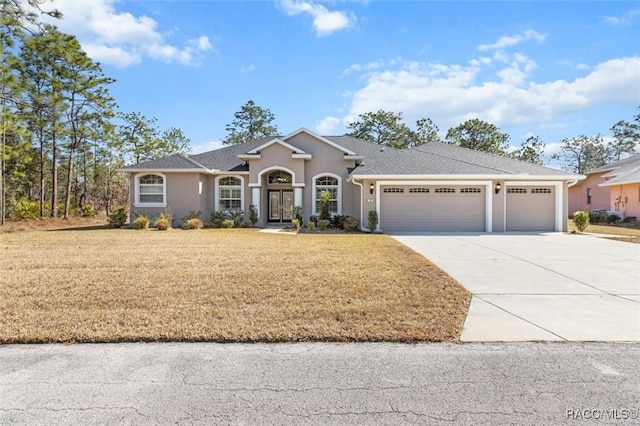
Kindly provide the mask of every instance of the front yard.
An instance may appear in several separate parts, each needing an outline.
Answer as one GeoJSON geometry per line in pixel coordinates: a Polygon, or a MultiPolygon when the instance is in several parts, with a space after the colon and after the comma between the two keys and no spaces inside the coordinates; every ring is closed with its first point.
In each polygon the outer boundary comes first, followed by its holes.
{"type": "MultiPolygon", "coordinates": [[[[584,232],[589,233],[609,235],[607,238],[622,241],[634,243],[640,243],[640,229],[634,224],[614,225],[590,224],[584,232]]],[[[569,232],[577,232],[577,229],[571,219],[569,222],[569,232]]]]}
{"type": "Polygon", "coordinates": [[[47,342],[184,341],[284,342],[289,341],[442,341],[459,339],[471,296],[462,286],[425,259],[387,236],[362,234],[319,235],[315,234],[279,235],[260,233],[256,230],[140,231],[113,229],[33,231],[0,234],[0,343],[47,342]]]}

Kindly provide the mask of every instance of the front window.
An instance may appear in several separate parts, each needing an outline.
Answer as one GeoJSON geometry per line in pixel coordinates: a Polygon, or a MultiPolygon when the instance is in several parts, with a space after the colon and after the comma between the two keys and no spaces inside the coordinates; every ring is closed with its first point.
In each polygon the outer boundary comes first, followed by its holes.
{"type": "Polygon", "coordinates": [[[592,202],[592,190],[591,188],[587,188],[587,203],[589,206],[592,202]]]}
{"type": "Polygon", "coordinates": [[[291,184],[292,182],[292,175],[284,171],[279,170],[273,172],[269,174],[268,179],[268,183],[271,184],[291,184]]]}
{"type": "Polygon", "coordinates": [[[165,182],[163,176],[152,174],[148,175],[140,176],[138,183],[138,202],[142,204],[163,204],[165,195],[165,182]]]}
{"type": "Polygon", "coordinates": [[[331,197],[329,204],[329,210],[332,215],[339,214],[338,201],[338,196],[339,182],[337,178],[329,176],[323,176],[316,179],[315,184],[316,212],[320,212],[321,194],[323,192],[329,192],[331,197]]]}
{"type": "Polygon", "coordinates": [[[227,211],[236,210],[242,210],[242,183],[240,179],[235,177],[226,177],[219,180],[218,187],[219,185],[219,210],[227,211]]]}

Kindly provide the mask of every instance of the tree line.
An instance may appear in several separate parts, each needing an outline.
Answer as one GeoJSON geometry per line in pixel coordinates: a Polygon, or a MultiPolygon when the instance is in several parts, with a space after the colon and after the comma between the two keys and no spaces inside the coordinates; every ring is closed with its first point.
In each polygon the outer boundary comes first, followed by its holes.
{"type": "Polygon", "coordinates": [[[189,151],[189,141],[181,130],[173,127],[161,131],[155,118],[149,118],[138,112],[119,111],[116,101],[108,91],[115,80],[105,75],[100,64],[88,57],[74,36],[62,33],[53,25],[41,23],[41,17],[45,15],[58,19],[63,17],[55,10],[44,10],[45,4],[40,0],[3,0],[0,4],[0,117],[1,133],[0,218],[15,215],[34,218],[47,216],[68,218],[74,213],[89,215],[103,209],[108,214],[118,206],[127,203],[128,186],[124,176],[117,170],[125,165],[162,157],[173,153],[189,151]]]}

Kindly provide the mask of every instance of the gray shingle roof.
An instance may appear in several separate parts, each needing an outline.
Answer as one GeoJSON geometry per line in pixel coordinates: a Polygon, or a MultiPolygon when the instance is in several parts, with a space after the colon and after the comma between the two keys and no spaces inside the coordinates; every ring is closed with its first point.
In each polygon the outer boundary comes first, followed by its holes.
{"type": "MultiPolygon", "coordinates": [[[[354,175],[503,175],[562,176],[572,177],[577,175],[562,171],[442,143],[429,143],[416,148],[403,150],[385,147],[349,136],[325,136],[325,138],[363,157],[362,163],[351,172],[354,175]]],[[[248,171],[248,165],[236,156],[248,152],[280,136],[270,136],[261,138],[242,144],[228,146],[220,149],[186,157],[182,155],[174,155],[157,160],[130,166],[124,169],[193,169],[199,165],[204,169],[226,171],[248,171]]]]}
{"type": "Polygon", "coordinates": [[[587,174],[597,173],[598,172],[607,171],[622,167],[629,164],[639,162],[640,164],[640,154],[636,154],[622,159],[588,171],[587,174]]]}

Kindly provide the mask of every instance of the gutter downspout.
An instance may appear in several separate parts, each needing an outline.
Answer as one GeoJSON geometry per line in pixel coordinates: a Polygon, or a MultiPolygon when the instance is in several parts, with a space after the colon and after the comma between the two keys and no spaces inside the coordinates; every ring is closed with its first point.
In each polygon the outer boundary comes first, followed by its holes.
{"type": "Polygon", "coordinates": [[[364,205],[363,192],[363,184],[356,181],[356,179],[352,177],[351,180],[354,184],[359,186],[360,188],[360,225],[361,231],[365,231],[364,227],[363,226],[363,209],[364,205]]]}

